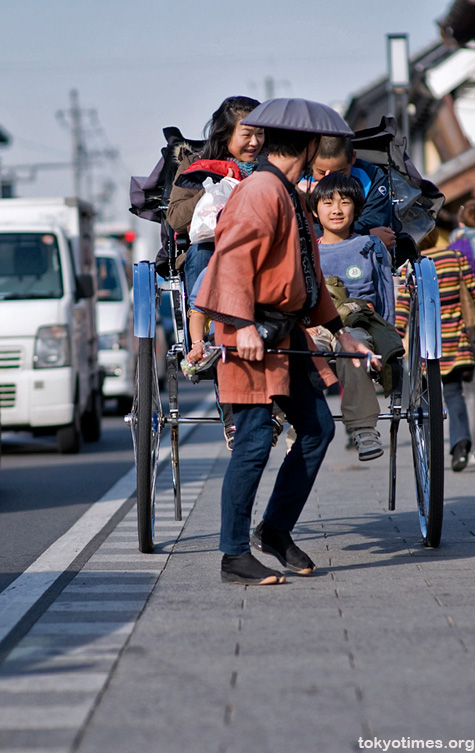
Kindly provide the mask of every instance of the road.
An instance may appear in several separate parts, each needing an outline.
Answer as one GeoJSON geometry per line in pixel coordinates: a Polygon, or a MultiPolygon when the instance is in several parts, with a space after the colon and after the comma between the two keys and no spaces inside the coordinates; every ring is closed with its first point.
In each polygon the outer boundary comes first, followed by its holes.
{"type": "MultiPolygon", "coordinates": [[[[114,403],[106,404],[100,442],[85,444],[77,455],[58,455],[54,437],[33,438],[31,434],[2,432],[2,459],[0,471],[0,592],[6,587],[60,537],[134,465],[133,448],[130,430],[125,425],[122,416],[113,415],[114,403]]],[[[181,407],[186,415],[209,389],[209,385],[188,385],[184,382],[180,390],[181,407]]],[[[163,398],[166,405],[166,393],[163,398]]]]}

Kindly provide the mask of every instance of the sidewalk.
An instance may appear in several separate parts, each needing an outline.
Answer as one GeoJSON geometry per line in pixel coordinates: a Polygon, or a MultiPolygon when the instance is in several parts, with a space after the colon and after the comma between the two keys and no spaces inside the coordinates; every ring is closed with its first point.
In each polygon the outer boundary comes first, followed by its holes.
{"type": "MultiPolygon", "coordinates": [[[[262,753],[314,752],[333,753],[369,748],[376,738],[397,741],[390,750],[409,746],[408,740],[440,740],[446,747],[454,740],[475,739],[474,692],[475,674],[473,636],[475,593],[473,558],[475,554],[474,467],[459,475],[447,470],[446,489],[447,506],[441,549],[429,550],[420,545],[409,440],[402,425],[398,458],[398,500],[396,513],[386,512],[388,457],[362,465],[353,452],[344,449],[343,427],[339,426],[322,474],[296,531],[297,541],[319,565],[316,576],[304,579],[290,574],[284,586],[252,588],[220,584],[217,544],[220,484],[229,457],[222,450],[179,539],[78,747],[79,753],[130,753],[136,749],[165,753],[239,753],[250,750],[262,753]]],[[[286,446],[281,438],[261,486],[255,518],[258,522],[286,446]]],[[[188,459],[203,451],[203,445],[187,448],[188,459]]]]}
{"type": "MultiPolygon", "coordinates": [[[[364,749],[468,749],[475,738],[474,714],[475,518],[473,493],[475,466],[453,475],[446,453],[446,509],[441,548],[429,550],[420,544],[410,443],[404,423],[399,431],[397,511],[387,513],[388,457],[360,464],[354,451],[345,450],[344,428],[339,424],[321,474],[294,535],[318,566],[317,574],[303,579],[290,573],[284,586],[250,587],[221,584],[218,539],[220,486],[229,457],[219,427],[199,426],[180,452],[186,520],[183,526],[173,521],[171,485],[164,472],[159,478],[159,544],[155,555],[138,554],[134,506],[128,513],[0,667],[0,751],[11,753],[180,753],[336,753],[364,749]]],[[[253,524],[259,521],[286,447],[283,435],[270,458],[259,492],[253,524]]],[[[387,445],[387,422],[380,428],[387,445]]],[[[337,412],[337,399],[331,397],[332,409],[337,412]]]]}

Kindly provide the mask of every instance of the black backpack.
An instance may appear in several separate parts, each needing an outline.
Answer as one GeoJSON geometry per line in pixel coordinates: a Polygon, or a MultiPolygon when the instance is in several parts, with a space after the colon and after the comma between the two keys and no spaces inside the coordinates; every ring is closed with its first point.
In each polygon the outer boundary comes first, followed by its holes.
{"type": "Polygon", "coordinates": [[[191,152],[198,152],[202,150],[206,141],[186,139],[177,127],[165,127],[163,132],[167,145],[161,149],[162,156],[148,177],[132,177],[130,184],[130,198],[131,204],[129,211],[140,218],[159,223],[161,227],[161,238],[162,246],[158,252],[156,260],[157,272],[167,280],[168,273],[170,244],[174,246],[173,239],[173,234],[167,224],[166,217],[172,186],[178,167],[178,162],[176,156],[176,147],[187,145],[191,152]]]}
{"type": "Polygon", "coordinates": [[[207,142],[185,139],[177,127],[165,127],[163,132],[167,145],[161,149],[162,156],[148,177],[132,177],[130,184],[130,197],[131,203],[130,212],[141,218],[160,223],[166,222],[166,215],[172,186],[178,166],[175,154],[176,147],[187,144],[192,152],[199,152],[207,142]]]}
{"type": "Polygon", "coordinates": [[[405,149],[405,139],[397,135],[397,123],[394,117],[384,116],[378,126],[364,129],[356,132],[352,142],[360,158],[381,167],[388,177],[391,207],[393,215],[392,226],[397,236],[394,264],[398,267],[407,260],[419,256],[417,245],[435,226],[435,221],[445,201],[445,197],[434,184],[421,176],[409,157],[405,149]]]}

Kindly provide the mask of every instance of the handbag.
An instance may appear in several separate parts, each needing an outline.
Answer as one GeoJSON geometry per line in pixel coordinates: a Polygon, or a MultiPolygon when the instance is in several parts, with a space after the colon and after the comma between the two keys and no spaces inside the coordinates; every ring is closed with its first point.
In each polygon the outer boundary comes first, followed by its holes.
{"type": "Polygon", "coordinates": [[[229,177],[222,178],[219,182],[215,183],[211,177],[207,177],[203,182],[205,193],[201,196],[196,205],[193,214],[189,234],[190,240],[192,244],[209,241],[214,239],[215,232],[218,214],[223,208],[227,200],[239,181],[233,178],[229,177]]]}
{"type": "Polygon", "coordinates": [[[272,348],[276,347],[291,331],[297,321],[298,313],[284,312],[269,306],[258,304],[255,307],[255,324],[258,332],[265,345],[272,348]]]}
{"type": "Polygon", "coordinates": [[[459,278],[460,288],[459,292],[463,323],[465,327],[470,344],[475,340],[475,302],[465,282],[459,260],[459,278]]]}

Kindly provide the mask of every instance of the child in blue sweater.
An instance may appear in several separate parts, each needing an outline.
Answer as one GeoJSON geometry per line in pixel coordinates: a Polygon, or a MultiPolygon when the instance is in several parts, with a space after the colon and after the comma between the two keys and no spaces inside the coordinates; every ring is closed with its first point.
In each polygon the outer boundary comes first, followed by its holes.
{"type": "MultiPolygon", "coordinates": [[[[324,232],[319,240],[320,263],[324,277],[337,276],[344,282],[348,297],[364,299],[383,318],[393,324],[395,319],[394,287],[389,259],[385,246],[377,236],[353,234],[353,224],[361,212],[364,204],[364,194],[357,180],[339,173],[331,173],[320,180],[309,199],[310,206],[324,232]]],[[[382,456],[383,450],[379,433],[376,428],[379,412],[379,404],[371,377],[364,368],[355,368],[351,359],[338,359],[336,368],[338,377],[343,387],[342,404],[343,421],[358,450],[360,460],[367,461],[382,456]]],[[[329,331],[321,326],[309,330],[317,346],[323,349],[338,349],[338,344],[329,331]]],[[[373,342],[368,332],[361,328],[351,328],[351,335],[373,350],[373,342]]]]}

